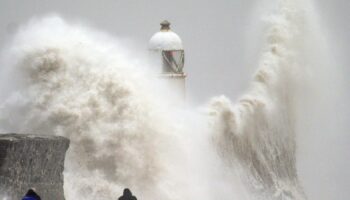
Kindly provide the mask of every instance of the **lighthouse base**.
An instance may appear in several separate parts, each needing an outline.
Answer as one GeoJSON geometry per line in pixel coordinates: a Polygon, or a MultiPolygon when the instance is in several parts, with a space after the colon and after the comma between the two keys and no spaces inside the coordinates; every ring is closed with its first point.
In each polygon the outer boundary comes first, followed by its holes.
{"type": "Polygon", "coordinates": [[[186,97],[186,87],[185,82],[186,74],[184,73],[165,73],[160,75],[161,79],[163,80],[165,85],[169,90],[171,97],[175,98],[174,99],[175,104],[180,105],[178,106],[183,106],[185,105],[186,97]]]}

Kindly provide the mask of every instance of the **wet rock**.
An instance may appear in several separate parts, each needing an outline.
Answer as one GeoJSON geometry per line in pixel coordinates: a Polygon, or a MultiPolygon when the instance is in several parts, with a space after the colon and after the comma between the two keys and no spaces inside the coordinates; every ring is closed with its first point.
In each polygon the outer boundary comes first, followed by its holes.
{"type": "Polygon", "coordinates": [[[44,200],[64,200],[63,181],[63,175],[65,154],[69,146],[69,140],[63,137],[51,136],[43,136],[20,134],[0,134],[0,194],[10,199],[17,200],[23,196],[29,188],[35,188],[37,192],[42,198],[44,200]]]}

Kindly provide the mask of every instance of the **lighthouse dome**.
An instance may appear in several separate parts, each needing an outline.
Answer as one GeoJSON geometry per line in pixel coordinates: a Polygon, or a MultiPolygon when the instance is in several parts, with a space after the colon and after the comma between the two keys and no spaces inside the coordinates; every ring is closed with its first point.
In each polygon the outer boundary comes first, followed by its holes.
{"type": "Polygon", "coordinates": [[[176,50],[183,50],[183,46],[182,41],[178,35],[174,32],[170,30],[170,23],[167,21],[163,21],[161,24],[162,27],[160,31],[154,34],[151,38],[149,42],[149,49],[152,50],[158,50],[162,51],[163,50],[167,51],[176,50]]]}

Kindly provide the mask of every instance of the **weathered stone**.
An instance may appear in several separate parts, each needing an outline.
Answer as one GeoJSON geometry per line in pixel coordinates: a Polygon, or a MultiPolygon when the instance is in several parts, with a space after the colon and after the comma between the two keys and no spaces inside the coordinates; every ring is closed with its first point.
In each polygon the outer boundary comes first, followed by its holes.
{"type": "Polygon", "coordinates": [[[19,134],[0,134],[0,194],[5,196],[13,200],[19,200],[26,192],[30,188],[35,188],[37,192],[42,198],[44,200],[64,200],[63,181],[63,176],[65,153],[69,146],[69,140],[63,137],[49,136],[43,136],[19,134]]]}

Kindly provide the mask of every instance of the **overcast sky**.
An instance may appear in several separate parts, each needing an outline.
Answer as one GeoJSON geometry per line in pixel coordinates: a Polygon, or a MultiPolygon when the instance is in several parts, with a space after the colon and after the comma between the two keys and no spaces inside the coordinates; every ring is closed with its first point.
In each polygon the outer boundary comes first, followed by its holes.
{"type": "MultiPolygon", "coordinates": [[[[262,2],[267,0],[140,0],[49,0],[0,0],[0,42],[1,46],[7,41],[19,25],[24,23],[34,16],[43,16],[54,13],[58,14],[69,21],[82,21],[100,30],[105,31],[113,36],[134,41],[139,46],[147,50],[147,43],[151,36],[159,30],[159,23],[165,19],[171,21],[173,31],[179,34],[183,41],[186,54],[185,70],[188,75],[187,84],[188,93],[192,94],[196,102],[203,103],[213,96],[224,94],[235,100],[247,87],[255,69],[261,46],[261,29],[260,16],[265,10],[262,2]]],[[[350,53],[350,0],[316,0],[316,6],[323,26],[331,41],[331,47],[338,62],[344,74],[349,74],[350,53]]],[[[345,173],[341,172],[337,173],[335,181],[341,180],[345,184],[350,183],[349,162],[344,165],[345,173]]],[[[341,185],[342,189],[333,192],[340,192],[342,197],[349,197],[349,192],[344,191],[350,185],[341,185]]],[[[350,160],[349,153],[344,153],[345,159],[350,160]]],[[[350,144],[349,137],[344,137],[346,144],[350,144]]],[[[344,146],[345,151],[349,152],[349,146],[344,146]]],[[[350,85],[348,77],[345,84],[350,85]]]]}
{"type": "MultiPolygon", "coordinates": [[[[264,10],[262,0],[166,0],[59,0],[55,1],[49,0],[0,0],[0,45],[4,42],[19,25],[25,23],[30,18],[36,16],[43,16],[53,13],[59,14],[68,20],[81,21],[103,31],[107,32],[116,37],[131,39],[146,50],[148,41],[152,34],[159,30],[159,22],[167,18],[172,24],[172,28],[183,40],[186,52],[186,59],[185,70],[188,74],[187,89],[197,102],[202,102],[215,95],[225,94],[235,100],[246,87],[255,69],[261,43],[260,16],[264,10]]],[[[348,21],[350,17],[350,2],[345,0],[318,0],[317,6],[326,27],[330,29],[330,33],[336,36],[338,44],[336,48],[343,48],[345,52],[349,52],[348,37],[350,33],[350,25],[348,21]]],[[[344,55],[344,63],[350,63],[348,56],[344,55]]]]}
{"type": "Polygon", "coordinates": [[[57,1],[39,0],[22,1],[16,0],[0,0],[0,37],[2,42],[21,24],[34,16],[43,16],[54,12],[69,20],[82,21],[100,30],[105,31],[116,37],[131,39],[146,50],[149,39],[160,28],[159,24],[164,18],[171,22],[173,31],[179,34],[183,41],[186,53],[186,59],[185,70],[188,75],[187,84],[188,93],[193,94],[197,102],[203,102],[215,95],[226,94],[233,98],[237,97],[240,91],[248,85],[251,73],[247,72],[249,64],[251,71],[255,68],[255,64],[257,55],[251,56],[260,48],[252,48],[251,55],[248,55],[248,42],[251,38],[247,38],[249,32],[254,32],[255,27],[251,25],[254,21],[255,0],[217,0],[213,1],[163,0],[146,1],[142,0],[127,0],[123,1],[115,0],[61,0],[57,1]],[[202,84],[206,85],[204,90],[202,84]]]}

